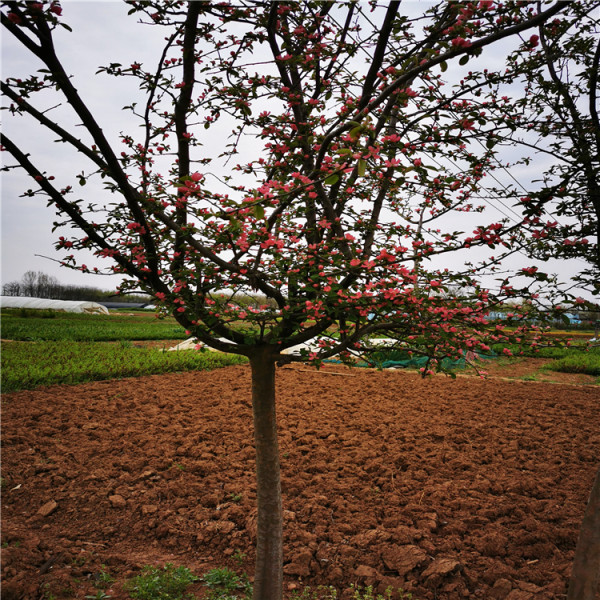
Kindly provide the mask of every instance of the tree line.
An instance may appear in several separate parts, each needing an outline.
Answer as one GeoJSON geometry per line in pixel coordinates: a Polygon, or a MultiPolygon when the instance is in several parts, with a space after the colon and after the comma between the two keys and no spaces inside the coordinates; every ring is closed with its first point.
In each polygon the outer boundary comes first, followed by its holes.
{"type": "Polygon", "coordinates": [[[19,281],[12,281],[2,285],[2,296],[30,297],[78,301],[109,302],[107,301],[136,303],[152,301],[148,296],[135,294],[119,294],[114,290],[105,290],[95,287],[61,283],[56,277],[43,272],[30,270],[25,273],[19,281]]]}

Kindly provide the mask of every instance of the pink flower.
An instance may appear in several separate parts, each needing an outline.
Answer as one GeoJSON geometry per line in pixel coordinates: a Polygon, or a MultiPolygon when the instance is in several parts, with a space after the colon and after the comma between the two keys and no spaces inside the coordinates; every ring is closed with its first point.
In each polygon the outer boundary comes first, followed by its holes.
{"type": "Polygon", "coordinates": [[[58,3],[54,2],[53,2],[50,7],[50,11],[55,14],[59,16],[62,14],[62,8],[58,3]]]}
{"type": "Polygon", "coordinates": [[[415,167],[421,167],[422,165],[422,160],[419,158],[418,158],[414,160],[413,163],[415,167]]]}
{"type": "Polygon", "coordinates": [[[539,36],[534,34],[530,37],[529,42],[530,46],[533,48],[539,45],[539,36]]]}
{"type": "Polygon", "coordinates": [[[21,20],[20,16],[15,13],[9,12],[7,16],[10,21],[14,24],[21,24],[22,20],[21,20]]]}
{"type": "Polygon", "coordinates": [[[203,174],[196,172],[191,175],[191,179],[196,182],[197,182],[203,179],[203,174]]]}
{"type": "Polygon", "coordinates": [[[471,41],[465,39],[459,36],[459,37],[454,38],[451,42],[452,46],[456,47],[457,48],[466,48],[472,45],[471,41]]]}

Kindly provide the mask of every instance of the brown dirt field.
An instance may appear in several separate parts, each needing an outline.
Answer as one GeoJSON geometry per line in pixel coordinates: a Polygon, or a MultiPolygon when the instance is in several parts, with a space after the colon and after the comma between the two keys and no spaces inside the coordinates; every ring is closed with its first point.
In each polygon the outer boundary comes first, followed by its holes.
{"type": "MultiPolygon", "coordinates": [[[[321,583],[346,589],[351,583],[402,587],[420,600],[488,599],[535,600],[564,598],[577,535],[594,475],[600,463],[600,387],[471,377],[421,379],[413,373],[327,367],[319,372],[294,364],[278,371],[278,400],[285,522],[285,569],[287,591],[321,583]]],[[[93,595],[102,564],[117,581],[107,593],[115,600],[127,598],[121,584],[147,564],[182,564],[201,574],[218,565],[252,573],[255,522],[255,495],[249,367],[237,366],[210,372],[176,374],[46,388],[3,395],[2,594],[4,599],[77,598],[93,595]]],[[[519,376],[520,363],[495,366],[495,375],[519,376]]]]}

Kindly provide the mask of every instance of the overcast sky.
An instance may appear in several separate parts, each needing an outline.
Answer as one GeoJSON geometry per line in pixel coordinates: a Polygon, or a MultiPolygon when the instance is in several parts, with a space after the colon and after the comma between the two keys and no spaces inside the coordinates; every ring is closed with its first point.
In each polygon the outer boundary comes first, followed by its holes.
{"type": "MultiPolygon", "coordinates": [[[[118,78],[96,73],[99,66],[117,62],[127,65],[137,61],[147,64],[155,62],[163,46],[165,29],[136,24],[138,17],[126,15],[128,8],[121,0],[87,1],[63,0],[63,20],[73,28],[72,34],[59,27],[54,34],[59,56],[83,98],[99,120],[109,139],[117,142],[119,133],[132,130],[131,114],[120,109],[131,102],[137,88],[133,78],[118,78]]],[[[119,284],[119,278],[88,275],[66,269],[42,256],[59,259],[65,254],[54,250],[54,243],[58,234],[51,231],[55,215],[42,197],[26,198],[18,197],[32,184],[25,174],[12,171],[2,175],[1,231],[2,259],[0,276],[3,283],[19,280],[27,270],[40,271],[56,276],[64,284],[87,285],[109,289],[119,284]]],[[[77,155],[67,154],[64,145],[48,144],[54,139],[27,117],[9,118],[4,114],[3,130],[34,156],[34,163],[66,185],[73,184],[73,174],[90,167],[84,161],[78,170],[77,155]]],[[[2,78],[27,76],[42,66],[7,33],[2,38],[2,78]]],[[[90,185],[77,191],[84,199],[103,202],[102,188],[90,185]]],[[[567,275],[585,264],[578,261],[570,263],[552,263],[552,269],[567,275]]],[[[494,48],[486,50],[482,58],[492,69],[503,55],[494,48]]],[[[423,11],[432,3],[415,0],[407,5],[409,10],[423,11]]],[[[531,172],[518,168],[511,173],[518,179],[531,179],[531,172]]],[[[58,107],[48,114],[63,118],[70,113],[68,107],[58,107]]],[[[55,94],[47,94],[43,99],[45,108],[53,107],[57,102],[55,94]]],[[[507,212],[507,208],[497,204],[498,220],[507,212]]],[[[93,258],[85,258],[88,265],[106,266],[104,262],[94,262],[93,258]]],[[[524,266],[525,259],[518,257],[514,264],[515,268],[524,266]]],[[[7,153],[2,158],[6,165],[14,162],[7,153]]],[[[538,176],[541,168],[538,162],[535,168],[538,176]]],[[[35,95],[36,106],[42,96],[35,95]]]]}
{"type": "MultiPolygon", "coordinates": [[[[128,7],[121,1],[63,1],[63,20],[73,28],[72,33],[58,27],[55,33],[56,47],[67,72],[73,75],[75,84],[82,96],[99,119],[108,138],[116,141],[120,131],[127,131],[131,126],[131,115],[120,109],[134,97],[137,87],[132,79],[110,77],[104,74],[96,74],[98,67],[117,61],[127,66],[137,60],[151,61],[161,52],[165,29],[136,25],[137,18],[127,15],[128,7]]],[[[59,259],[64,256],[64,251],[55,252],[54,245],[58,234],[51,232],[56,213],[41,197],[18,198],[31,184],[27,176],[14,171],[2,176],[2,263],[1,278],[3,283],[19,280],[27,270],[42,271],[55,276],[64,284],[87,285],[109,289],[118,285],[120,278],[88,275],[63,268],[56,263],[36,255],[59,259]]],[[[26,117],[14,119],[4,118],[3,129],[31,153],[36,165],[68,183],[72,184],[73,164],[61,145],[53,144],[53,154],[47,155],[48,141],[55,137],[48,134],[26,117]],[[43,165],[38,159],[43,155],[43,165]]],[[[43,66],[7,33],[2,35],[2,78],[22,77],[43,66]]],[[[87,199],[101,200],[101,190],[90,187],[85,189],[87,199]]],[[[45,107],[57,104],[56,95],[45,97],[45,107]]],[[[56,116],[60,114],[66,115],[70,111],[59,108],[50,113],[56,116]]],[[[5,164],[14,164],[8,154],[2,157],[5,164]]],[[[82,168],[89,168],[89,164],[82,162],[82,168]]]]}

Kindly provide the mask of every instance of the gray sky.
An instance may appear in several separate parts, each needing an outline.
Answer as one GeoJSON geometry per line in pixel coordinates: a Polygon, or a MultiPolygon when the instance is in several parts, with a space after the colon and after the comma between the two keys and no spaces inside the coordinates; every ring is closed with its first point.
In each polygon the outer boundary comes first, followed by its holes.
{"type": "MultiPolygon", "coordinates": [[[[64,0],[62,4],[64,21],[73,28],[72,34],[58,27],[55,34],[58,53],[80,93],[98,119],[108,137],[118,147],[118,132],[136,132],[130,113],[120,110],[134,99],[137,88],[135,79],[95,74],[99,66],[117,62],[127,65],[137,61],[152,65],[162,49],[166,29],[136,24],[138,17],[127,16],[127,6],[121,1],[82,1],[64,0]]],[[[0,276],[3,283],[20,279],[27,270],[42,271],[55,276],[64,284],[87,285],[110,289],[119,284],[119,278],[88,275],[62,268],[56,263],[36,255],[59,259],[63,257],[64,251],[55,252],[53,245],[59,234],[51,231],[55,211],[47,207],[43,197],[19,198],[20,193],[32,186],[26,174],[12,171],[2,175],[1,229],[2,259],[0,276]]],[[[11,118],[5,113],[3,127],[6,134],[16,139],[32,156],[36,165],[67,185],[75,183],[72,175],[90,167],[86,162],[77,163],[80,158],[62,145],[52,143],[53,138],[27,117],[11,118]]],[[[2,77],[24,77],[42,66],[6,33],[2,38],[2,77]]],[[[101,187],[89,184],[77,191],[80,197],[101,202],[106,196],[101,187]]],[[[584,266],[580,261],[555,261],[550,268],[567,275],[584,266]]],[[[512,170],[512,175],[525,183],[541,172],[542,162],[535,162],[535,172],[526,168],[512,170]]],[[[503,63],[502,55],[496,47],[486,50],[481,58],[490,67],[503,63]]],[[[52,109],[49,115],[69,118],[69,108],[65,106],[52,109]]],[[[57,103],[56,94],[47,94],[44,98],[44,108],[52,107],[57,103]]],[[[408,7],[421,11],[432,3],[415,0],[408,7]]],[[[514,260],[514,269],[534,262],[521,256],[514,260]]],[[[87,257],[82,261],[89,265],[106,266],[106,262],[87,257]]],[[[211,140],[210,151],[214,152],[219,133],[211,129],[215,144],[211,140]]],[[[506,207],[497,204],[498,219],[507,212],[506,207]]],[[[2,157],[6,164],[15,163],[7,153],[2,157]]],[[[43,96],[39,93],[35,98],[36,107],[43,96]]]]}
{"type": "MultiPolygon", "coordinates": [[[[160,52],[165,33],[163,28],[136,26],[136,17],[127,16],[128,7],[121,1],[67,1],[62,2],[64,21],[73,28],[72,34],[59,27],[55,32],[56,46],[67,72],[73,75],[76,86],[92,111],[97,116],[107,136],[117,144],[119,131],[128,131],[132,124],[130,115],[120,109],[134,97],[137,87],[132,79],[111,77],[96,73],[99,66],[119,61],[126,66],[138,60],[152,60],[160,52]]],[[[87,285],[109,289],[118,285],[120,278],[89,275],[63,268],[37,254],[61,260],[65,251],[55,251],[53,246],[58,234],[51,231],[55,215],[41,197],[19,198],[20,194],[31,185],[29,176],[13,171],[2,175],[2,263],[1,278],[3,283],[20,279],[27,270],[42,271],[55,276],[64,284],[87,285]]],[[[79,170],[75,169],[72,160],[77,157],[67,153],[64,145],[52,144],[52,155],[48,154],[48,146],[53,138],[27,117],[12,119],[5,115],[3,128],[7,135],[12,135],[31,153],[35,164],[68,185],[73,183],[72,175],[90,166],[84,160],[79,170]]],[[[7,33],[2,38],[2,79],[9,76],[22,77],[43,66],[7,33]]],[[[104,192],[96,186],[91,185],[76,191],[87,199],[101,201],[104,192]]],[[[56,95],[50,94],[45,97],[45,107],[54,106],[57,101],[56,95]]],[[[68,107],[61,107],[48,114],[57,116],[71,113],[68,107]]],[[[14,164],[7,153],[3,158],[4,164],[14,164]]],[[[92,257],[87,264],[105,265],[104,261],[95,263],[92,257]]],[[[35,98],[36,107],[40,98],[41,94],[35,98]]]]}

